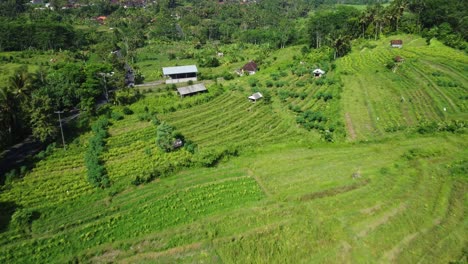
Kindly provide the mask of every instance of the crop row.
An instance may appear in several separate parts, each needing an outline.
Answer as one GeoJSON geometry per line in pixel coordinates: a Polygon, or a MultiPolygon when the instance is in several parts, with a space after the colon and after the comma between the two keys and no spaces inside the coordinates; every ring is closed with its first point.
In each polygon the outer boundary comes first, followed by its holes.
{"type": "Polygon", "coordinates": [[[90,223],[64,229],[64,231],[56,233],[48,237],[32,239],[19,243],[8,244],[0,249],[0,262],[7,263],[14,261],[40,261],[53,256],[71,256],[77,248],[89,247],[112,241],[126,239],[153,232],[166,227],[189,222],[215,212],[237,207],[243,204],[261,199],[263,195],[260,189],[254,180],[248,177],[243,177],[235,179],[195,186],[177,191],[161,197],[152,196],[149,200],[139,199],[135,203],[124,205],[125,210],[121,212],[116,212],[110,216],[102,217],[90,223]]]}

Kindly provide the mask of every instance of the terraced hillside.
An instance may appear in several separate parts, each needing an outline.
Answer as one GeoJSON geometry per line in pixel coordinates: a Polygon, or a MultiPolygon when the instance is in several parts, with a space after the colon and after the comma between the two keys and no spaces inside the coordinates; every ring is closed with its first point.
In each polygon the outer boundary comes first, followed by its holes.
{"type": "Polygon", "coordinates": [[[175,96],[172,87],[156,87],[127,109],[122,106],[111,106],[108,115],[110,121],[99,158],[111,182],[109,189],[93,188],[88,181],[84,154],[88,148],[93,131],[81,135],[68,144],[67,150],[56,148],[35,164],[32,169],[0,189],[0,263],[195,263],[443,263],[466,260],[467,244],[467,137],[465,132],[434,131],[424,135],[414,132],[423,123],[466,119],[467,56],[435,43],[427,47],[421,39],[404,36],[405,48],[396,50],[386,47],[387,41],[365,44],[337,62],[336,69],[330,68],[325,78],[316,79],[299,71],[317,66],[311,60],[301,64],[297,47],[280,50],[270,56],[259,73],[230,80],[207,82],[208,93],[182,98],[175,96]],[[159,120],[170,124],[187,139],[198,145],[198,152],[183,148],[166,154],[155,145],[159,120]],[[317,122],[323,130],[346,125],[351,143],[337,137],[335,143],[325,143],[318,133],[300,124],[297,117],[308,111],[323,113],[324,119],[317,122]],[[232,148],[237,151],[228,159],[223,156],[208,168],[198,161],[201,156],[232,148]],[[270,93],[272,102],[251,103],[246,98],[256,88],[270,93]],[[143,183],[135,183],[136,177],[145,177],[163,166],[167,171],[143,183]],[[385,66],[397,55],[405,58],[404,62],[390,69],[385,66]]]}
{"type": "Polygon", "coordinates": [[[466,66],[468,62],[468,58],[464,53],[446,47],[434,40],[428,47],[423,39],[410,36],[397,36],[362,46],[356,47],[350,55],[338,60],[337,67],[341,73],[344,86],[343,100],[345,116],[350,138],[355,139],[368,139],[391,131],[404,130],[408,127],[413,127],[423,122],[438,122],[452,120],[466,120],[468,116],[467,100],[468,92],[468,70],[466,66]],[[403,39],[404,45],[401,49],[391,48],[389,44],[390,39],[399,39],[403,39]],[[403,62],[393,64],[396,56],[403,58],[403,62]]]}
{"type": "Polygon", "coordinates": [[[202,147],[211,147],[224,144],[242,145],[243,146],[265,144],[265,143],[296,139],[301,136],[305,138],[313,138],[298,127],[293,118],[276,110],[271,106],[260,103],[257,104],[249,102],[243,94],[236,92],[228,92],[210,103],[163,115],[161,117],[179,130],[188,138],[194,141],[202,147]]]}
{"type": "MultiPolygon", "coordinates": [[[[335,263],[368,261],[379,262],[412,263],[416,262],[443,263],[461,258],[467,235],[465,194],[466,190],[466,136],[443,136],[408,139],[395,139],[387,142],[364,145],[318,145],[310,149],[283,145],[271,145],[244,157],[237,158],[212,169],[189,169],[141,187],[128,188],[120,193],[83,191],[81,196],[73,196],[73,192],[80,189],[68,186],[67,190],[53,185],[36,186],[45,194],[41,202],[30,201],[35,174],[26,176],[23,186],[13,186],[12,190],[21,191],[26,200],[17,200],[18,205],[33,211],[37,216],[28,230],[18,231],[4,231],[0,235],[1,241],[0,258],[3,263],[20,262],[55,262],[80,261],[98,263],[111,261],[124,263],[163,262],[245,262],[278,263],[302,261],[335,263]],[[59,204],[50,202],[61,198],[48,195],[60,191],[63,198],[59,204]]],[[[54,179],[57,184],[69,181],[73,177],[68,173],[54,179]]],[[[8,191],[1,194],[2,203],[9,201],[8,191]]],[[[58,164],[55,169],[66,171],[66,164],[58,164]]],[[[59,159],[55,156],[50,158],[50,163],[59,159]]]]}

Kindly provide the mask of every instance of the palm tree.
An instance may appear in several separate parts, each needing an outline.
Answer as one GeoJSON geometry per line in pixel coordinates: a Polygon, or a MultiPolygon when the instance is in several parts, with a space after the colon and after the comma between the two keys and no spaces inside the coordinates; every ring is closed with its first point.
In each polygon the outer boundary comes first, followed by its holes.
{"type": "Polygon", "coordinates": [[[32,91],[32,87],[33,81],[32,75],[28,72],[26,66],[22,66],[16,70],[14,74],[10,77],[8,82],[8,86],[11,91],[20,104],[26,103],[29,98],[32,91]]]}
{"type": "Polygon", "coordinates": [[[15,109],[15,99],[13,94],[11,90],[7,87],[0,87],[0,137],[1,145],[7,145],[11,142],[13,131],[16,126],[17,116],[15,109]]]}

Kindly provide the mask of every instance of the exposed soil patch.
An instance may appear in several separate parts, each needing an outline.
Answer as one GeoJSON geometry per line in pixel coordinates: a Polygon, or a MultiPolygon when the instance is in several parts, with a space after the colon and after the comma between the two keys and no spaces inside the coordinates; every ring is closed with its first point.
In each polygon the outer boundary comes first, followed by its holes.
{"type": "Polygon", "coordinates": [[[350,113],[346,113],[345,115],[346,125],[348,132],[349,137],[351,140],[355,140],[356,138],[356,133],[353,126],[351,118],[349,114],[350,113]]]}
{"type": "Polygon", "coordinates": [[[333,196],[354,190],[364,186],[370,183],[370,179],[366,179],[359,182],[352,184],[353,185],[342,186],[330,189],[323,191],[304,195],[299,198],[300,201],[307,201],[311,200],[316,199],[333,196]]]}

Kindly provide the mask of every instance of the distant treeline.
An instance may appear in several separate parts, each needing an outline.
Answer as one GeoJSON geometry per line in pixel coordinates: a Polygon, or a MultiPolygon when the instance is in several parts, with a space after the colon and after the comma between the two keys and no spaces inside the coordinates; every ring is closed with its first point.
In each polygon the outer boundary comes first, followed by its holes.
{"type": "Polygon", "coordinates": [[[44,50],[53,49],[70,49],[73,47],[75,39],[75,33],[72,26],[63,23],[46,21],[45,22],[25,23],[21,21],[3,21],[0,24],[0,50],[6,51],[23,50],[31,48],[44,50]]]}

